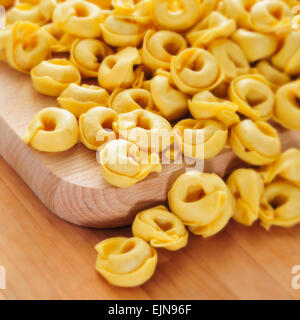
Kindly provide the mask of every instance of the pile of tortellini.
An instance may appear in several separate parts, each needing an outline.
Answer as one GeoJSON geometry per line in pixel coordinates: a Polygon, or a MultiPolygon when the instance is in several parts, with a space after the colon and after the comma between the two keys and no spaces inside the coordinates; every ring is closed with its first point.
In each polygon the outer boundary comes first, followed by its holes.
{"type": "Polygon", "coordinates": [[[272,225],[288,227],[300,222],[300,150],[293,148],[281,154],[281,145],[277,131],[269,119],[290,130],[300,130],[300,28],[295,27],[294,5],[300,4],[297,0],[48,0],[21,0],[16,4],[11,0],[0,0],[0,5],[7,7],[6,19],[7,27],[0,31],[0,58],[18,71],[30,74],[34,88],[41,94],[57,97],[58,107],[45,108],[35,115],[24,135],[24,141],[35,149],[46,152],[61,152],[69,149],[79,142],[91,150],[98,151],[103,178],[109,183],[120,188],[131,187],[151,173],[162,171],[161,156],[168,148],[170,159],[176,158],[175,145],[187,157],[203,160],[216,156],[226,147],[230,147],[237,156],[249,165],[260,167],[235,170],[225,182],[215,174],[191,171],[179,176],[169,192],[169,209],[161,206],[146,210],[137,215],[133,224],[133,238],[116,238],[105,240],[96,246],[98,256],[96,269],[112,284],[122,286],[137,286],[148,280],[154,272],[157,260],[156,246],[175,251],[185,246],[188,240],[186,225],[192,233],[206,237],[211,236],[223,229],[231,217],[241,223],[249,226],[258,219],[267,230],[272,225]],[[173,138],[149,148],[149,141],[163,130],[173,138]],[[196,134],[200,129],[203,133],[203,152],[197,152],[196,134]],[[184,135],[187,130],[191,135],[188,140],[184,135]],[[141,133],[146,139],[135,139],[141,133]]]}

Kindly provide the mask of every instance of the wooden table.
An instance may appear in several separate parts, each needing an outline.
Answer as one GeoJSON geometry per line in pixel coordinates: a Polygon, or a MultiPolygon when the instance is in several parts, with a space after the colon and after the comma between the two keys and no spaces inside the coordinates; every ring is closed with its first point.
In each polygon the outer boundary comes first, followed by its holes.
{"type": "Polygon", "coordinates": [[[130,228],[107,230],[96,230],[78,227],[64,221],[51,214],[11,168],[0,157],[0,264],[6,268],[7,276],[7,290],[0,290],[0,299],[300,299],[300,290],[294,290],[291,285],[292,275],[291,270],[294,265],[300,264],[300,225],[290,229],[273,228],[268,233],[258,225],[248,228],[231,221],[226,230],[211,238],[205,239],[195,236],[191,236],[188,247],[183,250],[173,253],[160,250],[158,268],[153,278],[142,287],[133,289],[121,289],[110,286],[94,270],[96,254],[93,248],[96,243],[110,236],[130,236],[130,228]]]}

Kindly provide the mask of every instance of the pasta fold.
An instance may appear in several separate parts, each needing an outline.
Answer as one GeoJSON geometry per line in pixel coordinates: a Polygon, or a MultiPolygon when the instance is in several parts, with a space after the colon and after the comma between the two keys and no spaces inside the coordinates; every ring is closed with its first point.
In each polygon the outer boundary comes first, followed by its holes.
{"type": "Polygon", "coordinates": [[[133,287],[141,285],[151,278],[155,271],[157,263],[157,253],[155,249],[151,247],[144,240],[134,237],[132,238],[118,237],[107,239],[97,244],[95,248],[98,254],[96,264],[96,269],[110,284],[121,287],[133,287]]]}
{"type": "Polygon", "coordinates": [[[214,235],[222,230],[226,225],[232,216],[234,207],[234,199],[229,189],[220,177],[213,173],[204,173],[197,171],[190,171],[179,176],[172,186],[168,194],[169,205],[173,213],[177,215],[189,229],[192,233],[206,237],[214,235]]]}
{"type": "Polygon", "coordinates": [[[149,242],[152,247],[164,248],[168,250],[173,251],[178,250],[186,246],[188,241],[188,233],[184,225],[179,218],[175,215],[169,212],[165,206],[156,206],[156,207],[149,209],[143,211],[137,214],[133,223],[132,228],[133,235],[146,241],[149,242]]]}
{"type": "Polygon", "coordinates": [[[32,120],[24,134],[23,137],[24,142],[28,144],[36,150],[47,152],[59,152],[68,150],[78,142],[78,127],[76,119],[74,115],[68,111],[63,109],[52,107],[48,107],[35,114],[32,120]]]}

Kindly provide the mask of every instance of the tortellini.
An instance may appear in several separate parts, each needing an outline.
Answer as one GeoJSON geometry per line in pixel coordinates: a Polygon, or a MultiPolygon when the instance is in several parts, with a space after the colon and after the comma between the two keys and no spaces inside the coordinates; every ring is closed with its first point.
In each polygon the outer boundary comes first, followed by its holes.
{"type": "Polygon", "coordinates": [[[103,61],[106,56],[113,54],[113,52],[111,48],[103,42],[95,39],[78,39],[72,44],[70,61],[77,67],[81,74],[82,78],[97,78],[100,65],[101,61],[103,61]]]}
{"type": "Polygon", "coordinates": [[[250,20],[250,13],[252,6],[259,0],[224,0],[219,2],[219,10],[226,16],[230,18],[235,20],[238,26],[242,28],[251,28],[252,26],[250,20]]]}
{"type": "Polygon", "coordinates": [[[165,206],[159,206],[143,211],[136,215],[135,219],[132,226],[132,231],[134,236],[142,239],[150,243],[152,247],[164,248],[168,250],[173,251],[178,250],[186,246],[188,239],[188,233],[184,225],[180,219],[175,215],[169,212],[165,206]]]}
{"type": "Polygon", "coordinates": [[[199,23],[191,30],[189,32],[186,37],[190,44],[194,47],[203,47],[217,38],[228,37],[234,32],[236,28],[236,24],[234,20],[227,18],[220,13],[215,11],[208,16],[199,23]]]}
{"type": "Polygon", "coordinates": [[[224,73],[225,77],[224,81],[231,82],[235,78],[250,72],[250,68],[249,63],[245,55],[239,46],[234,42],[228,39],[218,39],[209,44],[209,51],[213,54],[217,61],[220,65],[224,73]]]}
{"type": "Polygon", "coordinates": [[[261,60],[255,67],[255,68],[258,72],[258,73],[262,74],[269,83],[270,87],[275,91],[281,86],[285,85],[286,84],[291,81],[290,77],[286,74],[277,69],[271,64],[267,61],[265,60],[261,60]]]}
{"type": "Polygon", "coordinates": [[[138,46],[142,41],[146,31],[146,28],[134,21],[127,19],[122,19],[117,17],[113,15],[109,15],[105,20],[100,26],[103,34],[103,38],[105,42],[112,46],[120,47],[131,46],[138,46]]]}
{"type": "Polygon", "coordinates": [[[30,73],[31,69],[40,63],[44,60],[49,58],[51,54],[50,40],[46,32],[42,29],[36,25],[30,22],[20,21],[15,23],[6,38],[5,45],[6,58],[11,67],[15,68],[17,70],[26,73],[30,73]]]}
{"type": "Polygon", "coordinates": [[[272,225],[286,227],[290,227],[300,222],[300,188],[294,185],[284,181],[275,181],[265,187],[260,207],[260,217],[262,226],[268,230],[272,225]]]}
{"type": "Polygon", "coordinates": [[[113,126],[115,130],[119,133],[120,137],[128,140],[138,145],[141,149],[146,151],[151,150],[154,152],[160,152],[170,145],[171,141],[170,139],[172,128],[169,122],[164,118],[159,115],[143,109],[137,109],[127,113],[123,113],[119,115],[118,120],[113,126]]]}
{"type": "Polygon", "coordinates": [[[300,130],[300,79],[286,84],[282,86],[277,90],[276,95],[274,111],[274,117],[276,121],[277,121],[285,127],[291,129],[300,130]]]}
{"type": "Polygon", "coordinates": [[[237,169],[231,174],[227,180],[227,185],[231,191],[235,199],[235,207],[233,217],[233,219],[240,223],[248,226],[252,225],[254,221],[258,220],[260,209],[260,203],[261,199],[264,189],[264,183],[262,179],[259,174],[255,170],[251,169],[237,169]]]}
{"type": "Polygon", "coordinates": [[[118,113],[127,113],[137,109],[144,109],[148,111],[159,112],[154,105],[153,99],[151,93],[147,90],[140,88],[132,88],[130,89],[115,89],[110,96],[109,101],[109,107],[116,111],[118,113]]]}
{"type": "Polygon", "coordinates": [[[96,5],[87,1],[81,0],[74,0],[70,1],[66,1],[57,5],[53,13],[53,22],[59,26],[65,32],[73,34],[79,37],[92,38],[99,37],[101,33],[100,23],[104,21],[106,14],[105,10],[102,10],[96,5]]]}
{"type": "Polygon", "coordinates": [[[150,153],[141,151],[137,145],[129,141],[121,139],[116,140],[112,140],[103,146],[100,150],[100,162],[103,178],[112,185],[121,188],[128,188],[147,177],[150,173],[155,172],[159,173],[162,169],[160,162],[159,155],[156,153],[150,153]]]}
{"type": "Polygon", "coordinates": [[[107,281],[113,285],[121,287],[133,287],[141,285],[151,278],[155,271],[157,263],[157,251],[143,240],[135,237],[132,238],[118,237],[107,239],[97,244],[95,248],[98,254],[96,264],[96,269],[107,281]]]}
{"type": "Polygon", "coordinates": [[[77,68],[69,61],[65,59],[57,59],[59,58],[43,61],[31,70],[31,76],[34,88],[39,92],[46,95],[53,96],[58,96],[72,83],[79,84],[81,80],[80,74],[77,68]]]}
{"type": "Polygon", "coordinates": [[[267,58],[271,56],[276,52],[278,45],[279,41],[276,36],[269,34],[265,34],[244,29],[239,29],[234,32],[231,38],[235,42],[240,46],[247,58],[250,63],[254,62],[258,60],[267,58]]]}
{"type": "Polygon", "coordinates": [[[141,58],[137,49],[132,47],[128,47],[124,49],[113,55],[110,55],[105,58],[101,64],[98,73],[98,81],[101,86],[109,91],[119,88],[128,88],[136,83],[136,87],[141,86],[140,81],[143,76],[138,70],[134,70],[134,66],[141,64],[141,58]]]}
{"type": "Polygon", "coordinates": [[[113,110],[105,107],[96,107],[91,109],[86,113],[81,115],[79,119],[79,125],[80,139],[83,144],[88,148],[92,150],[96,150],[100,147],[106,142],[115,139],[116,137],[112,127],[113,122],[117,121],[118,117],[117,113],[113,110]]]}
{"type": "Polygon", "coordinates": [[[138,23],[143,25],[150,24],[151,22],[151,10],[152,0],[113,0],[112,4],[114,8],[113,15],[122,18],[128,18],[131,20],[138,22],[138,23]]]}
{"type": "Polygon", "coordinates": [[[154,23],[158,28],[162,29],[166,29],[179,32],[184,31],[192,27],[196,22],[201,12],[200,2],[196,0],[180,0],[176,1],[170,0],[152,0],[152,19],[154,23]]]}
{"type": "Polygon", "coordinates": [[[56,25],[52,23],[51,23],[44,25],[42,28],[47,31],[50,37],[51,46],[51,50],[56,53],[69,52],[71,49],[71,47],[74,42],[77,38],[76,36],[69,33],[66,33],[60,28],[56,25]]]}
{"type": "Polygon", "coordinates": [[[274,66],[283,71],[287,74],[293,76],[300,75],[300,30],[289,32],[285,38],[283,44],[278,52],[273,56],[271,60],[274,66]]]}
{"type": "Polygon", "coordinates": [[[270,119],[273,113],[273,109],[275,100],[274,93],[268,85],[264,77],[260,75],[252,74],[254,75],[247,75],[241,76],[233,80],[230,85],[229,90],[229,94],[230,100],[238,105],[238,111],[242,114],[252,119],[259,119],[266,120],[270,119]]]}
{"type": "Polygon", "coordinates": [[[97,106],[107,106],[108,104],[109,96],[108,92],[104,89],[98,86],[88,85],[84,84],[81,86],[75,83],[71,83],[62,93],[57,99],[58,102],[61,107],[73,113],[77,117],[91,109],[97,106]]]}
{"type": "Polygon", "coordinates": [[[156,106],[159,111],[164,117],[170,121],[176,120],[183,117],[187,113],[188,109],[188,99],[187,95],[178,90],[174,87],[171,76],[168,72],[159,72],[156,76],[152,78],[150,86],[152,96],[156,106]]]}
{"type": "Polygon", "coordinates": [[[300,188],[300,149],[292,148],[281,154],[279,159],[273,163],[263,168],[260,173],[265,183],[269,183],[273,182],[277,178],[284,179],[294,184],[300,188]]]}
{"type": "Polygon", "coordinates": [[[290,8],[284,1],[278,0],[265,0],[263,1],[259,1],[251,8],[250,17],[250,22],[252,27],[256,30],[265,33],[273,33],[277,34],[289,32],[291,28],[291,12],[290,8]]]}
{"type": "Polygon", "coordinates": [[[6,23],[9,25],[16,23],[14,22],[23,21],[28,21],[40,25],[45,24],[46,20],[41,13],[39,9],[39,6],[32,4],[25,2],[27,3],[21,3],[17,4],[6,12],[6,23]]]}
{"type": "Polygon", "coordinates": [[[204,19],[207,16],[212,12],[217,9],[219,1],[220,0],[202,0],[200,4],[200,14],[198,18],[200,21],[200,19],[204,19]]]}
{"type": "Polygon", "coordinates": [[[41,0],[39,4],[39,9],[41,13],[44,17],[47,20],[51,20],[55,9],[58,4],[67,0],[41,0]]]}
{"type": "Polygon", "coordinates": [[[229,138],[229,142],[233,151],[239,158],[252,165],[263,165],[272,163],[279,158],[281,146],[277,131],[271,125],[264,121],[259,120],[257,121],[246,119],[232,127],[229,138]]]}
{"type": "Polygon", "coordinates": [[[213,173],[204,173],[197,171],[190,171],[179,176],[168,193],[168,200],[171,211],[179,217],[192,233],[206,237],[212,236],[222,230],[226,225],[232,216],[234,208],[234,199],[229,189],[220,177],[213,173]]]}
{"type": "Polygon", "coordinates": [[[79,130],[75,116],[67,110],[53,107],[48,107],[35,114],[28,128],[24,134],[23,137],[24,142],[30,145],[36,150],[48,152],[59,152],[67,150],[74,146],[78,141],[79,130]]]}
{"type": "Polygon", "coordinates": [[[180,120],[174,127],[173,130],[174,134],[174,138],[176,142],[179,146],[183,154],[188,157],[202,160],[211,158],[215,156],[222,151],[226,143],[228,135],[228,131],[226,127],[221,123],[217,121],[209,119],[198,120],[190,119],[180,120]]]}
{"type": "Polygon", "coordinates": [[[188,102],[189,110],[192,116],[196,119],[214,119],[222,123],[227,127],[229,127],[239,122],[240,120],[237,114],[238,107],[236,104],[229,101],[218,98],[209,91],[202,91],[197,94],[188,102]]]}
{"type": "Polygon", "coordinates": [[[184,93],[193,95],[202,90],[210,90],[218,86],[223,80],[224,76],[221,68],[212,54],[205,50],[200,48],[189,48],[184,50],[175,57],[172,58],[171,67],[171,71],[172,79],[176,86],[184,93]]]}
{"type": "Polygon", "coordinates": [[[186,40],[179,34],[175,32],[164,30],[156,32],[152,30],[148,30],[145,36],[141,53],[142,58],[145,65],[155,70],[159,68],[169,70],[172,58],[172,57],[177,55],[183,50],[187,48],[186,40]]]}

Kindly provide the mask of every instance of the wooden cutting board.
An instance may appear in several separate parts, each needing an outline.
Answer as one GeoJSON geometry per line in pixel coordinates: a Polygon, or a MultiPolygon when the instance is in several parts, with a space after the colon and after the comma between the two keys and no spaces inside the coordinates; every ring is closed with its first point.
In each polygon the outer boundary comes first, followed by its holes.
{"type": "MultiPolygon", "coordinates": [[[[13,70],[6,64],[0,62],[0,152],[4,159],[9,163],[47,207],[55,214],[68,221],[78,225],[104,228],[128,225],[138,211],[165,202],[168,190],[176,178],[186,169],[181,165],[164,165],[162,173],[149,175],[146,179],[130,188],[122,189],[114,187],[106,183],[102,177],[96,158],[96,153],[87,149],[80,143],[68,151],[54,154],[38,152],[25,145],[21,137],[32,118],[33,114],[45,107],[52,106],[57,106],[56,99],[41,95],[33,89],[30,77],[13,70]]],[[[204,168],[206,172],[215,172],[222,176],[229,174],[234,168],[245,165],[227,148],[224,152],[212,159],[205,161],[204,168]]],[[[294,146],[300,147],[300,132],[288,131],[278,127],[284,149],[294,146]]]]}

